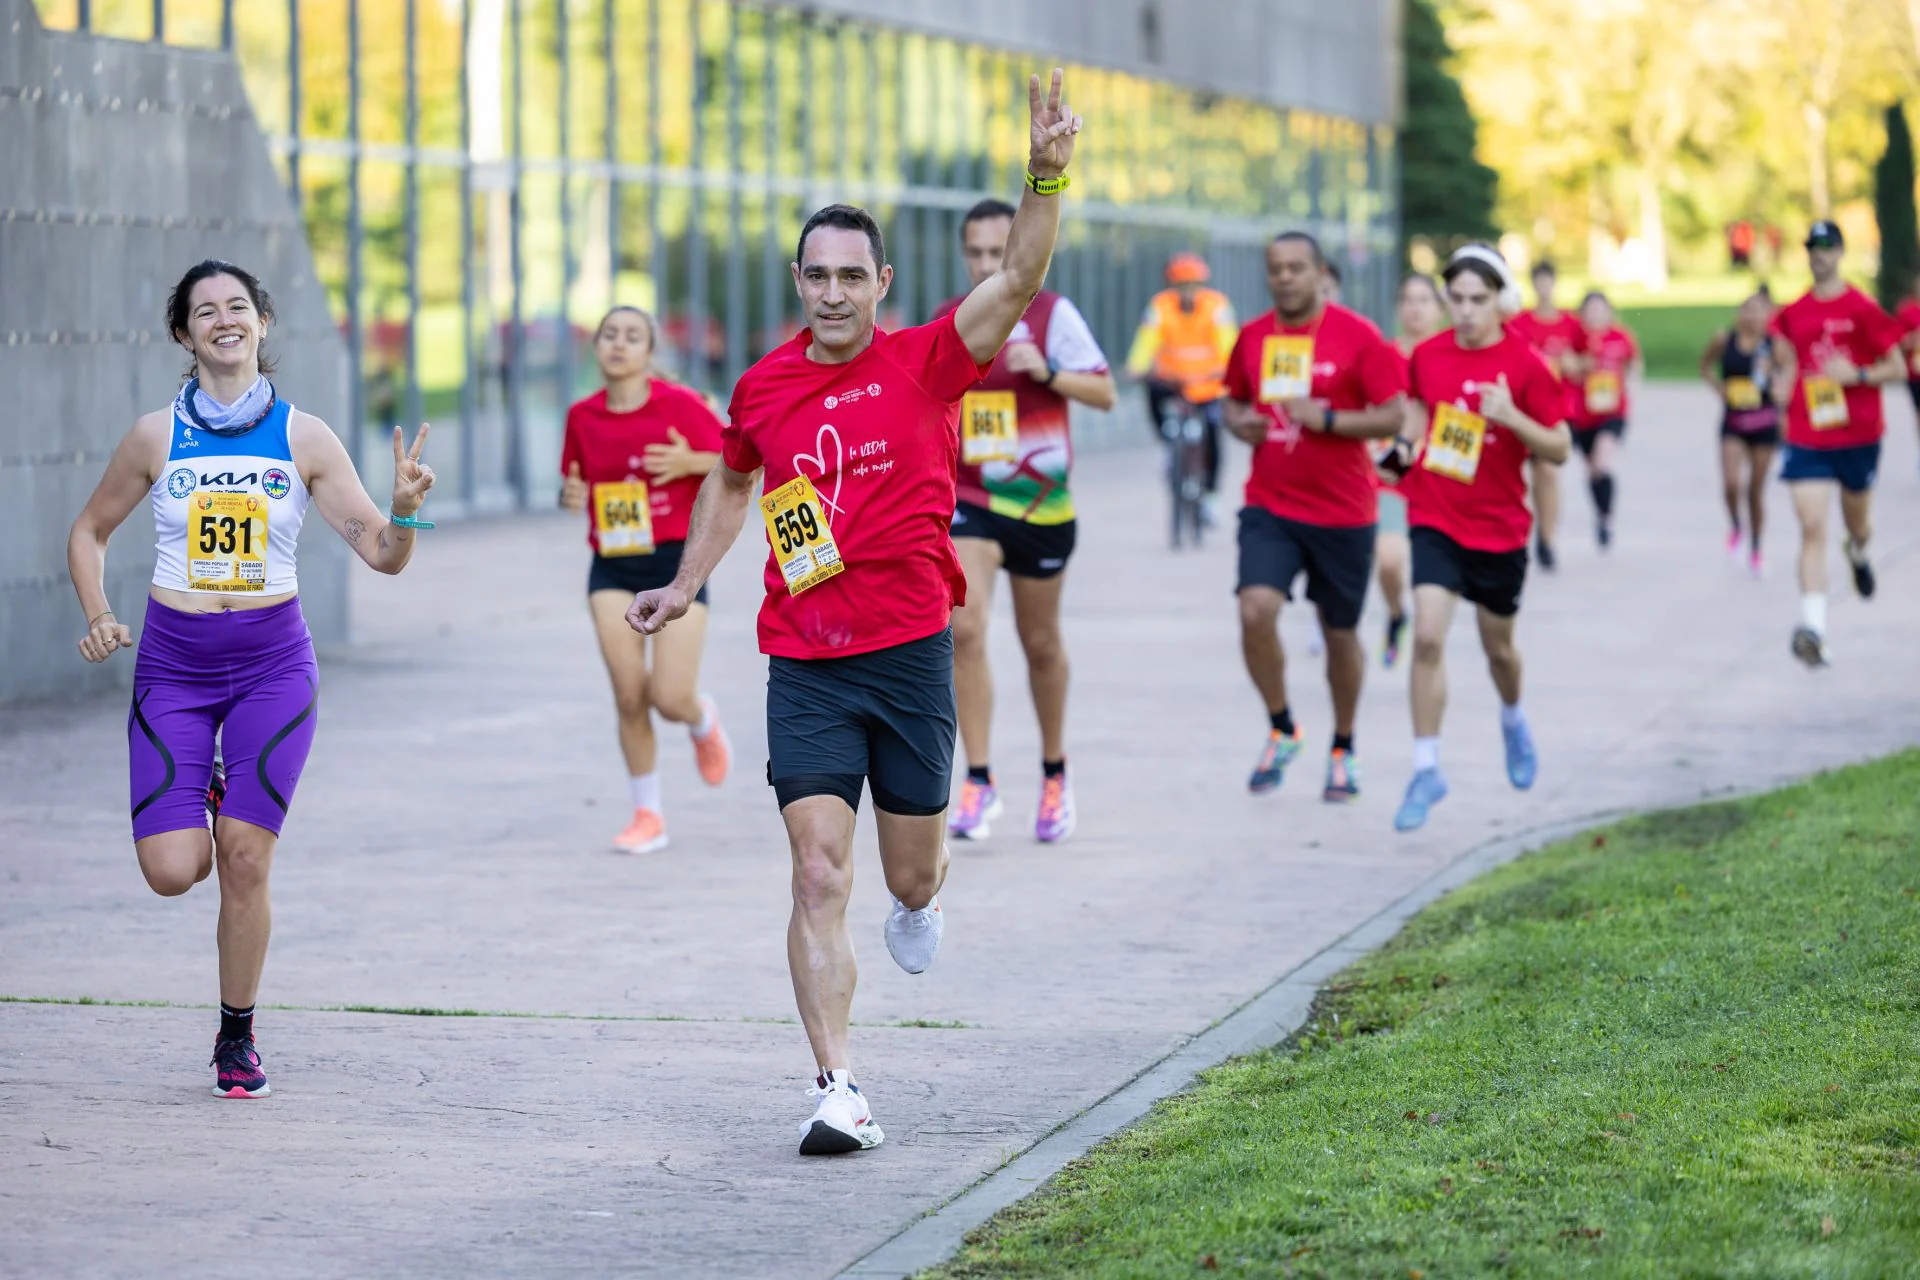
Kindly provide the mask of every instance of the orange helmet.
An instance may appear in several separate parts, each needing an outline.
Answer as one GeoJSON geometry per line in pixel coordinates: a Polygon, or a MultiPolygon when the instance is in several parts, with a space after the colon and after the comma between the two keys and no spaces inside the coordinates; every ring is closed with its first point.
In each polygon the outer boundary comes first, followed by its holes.
{"type": "Polygon", "coordinates": [[[1195,253],[1182,251],[1173,255],[1168,262],[1165,273],[1167,282],[1173,285],[1189,283],[1207,283],[1210,279],[1210,272],[1205,260],[1195,253]]]}

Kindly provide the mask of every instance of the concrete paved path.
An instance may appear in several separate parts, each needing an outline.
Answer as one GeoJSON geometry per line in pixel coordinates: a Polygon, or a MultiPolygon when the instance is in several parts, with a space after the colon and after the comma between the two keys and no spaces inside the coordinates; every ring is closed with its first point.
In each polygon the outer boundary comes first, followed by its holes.
{"type": "Polygon", "coordinates": [[[1622,455],[1620,540],[1604,558],[1593,547],[1578,466],[1569,468],[1562,571],[1530,582],[1521,631],[1543,774],[1530,795],[1503,781],[1494,701],[1467,621],[1454,634],[1446,761],[1455,793],[1414,837],[1389,829],[1410,752],[1404,671],[1370,673],[1359,739],[1368,790],[1348,809],[1317,798],[1328,719],[1324,682],[1304,654],[1305,614],[1288,615],[1293,700],[1313,747],[1277,796],[1251,799],[1242,784],[1265,728],[1237,656],[1230,538],[1184,558],[1166,552],[1154,455],[1128,450],[1087,457],[1079,475],[1084,529],[1066,600],[1075,667],[1072,744],[1083,821],[1072,843],[1045,850],[1025,837],[1039,770],[1015,638],[1003,616],[994,640],[1002,684],[996,757],[1011,815],[991,844],[957,849],[940,963],[918,980],[897,971],[878,942],[885,898],[866,834],[852,916],[864,959],[855,1062],[890,1140],[860,1159],[803,1163],[794,1152],[811,1065],[784,969],[787,855],[761,766],[763,663],[753,648],[759,541],[740,545],[718,573],[707,683],[727,713],[740,764],[718,792],[701,789],[676,734],[662,740],[672,851],[638,860],[605,851],[626,804],[608,697],[581,598],[586,556],[573,521],[552,515],[437,530],[405,578],[358,577],[358,643],[324,656],[321,733],[276,866],[276,931],[258,1026],[276,1095],[255,1105],[209,1098],[215,893],[161,901],[143,887],[125,835],[124,701],[0,711],[0,997],[0,1028],[0,1275],[173,1276],[233,1257],[286,1274],[829,1276],[1102,1096],[1468,849],[1502,834],[1601,810],[1670,804],[1869,757],[1920,740],[1911,638],[1920,627],[1920,524],[1911,415],[1896,403],[1880,502],[1881,598],[1866,607],[1835,590],[1833,671],[1809,675],[1790,660],[1793,530],[1777,487],[1772,578],[1753,583],[1722,556],[1711,404],[1696,388],[1654,389],[1622,455]],[[419,1017],[367,1009],[476,1011],[483,1016],[419,1017]]]}

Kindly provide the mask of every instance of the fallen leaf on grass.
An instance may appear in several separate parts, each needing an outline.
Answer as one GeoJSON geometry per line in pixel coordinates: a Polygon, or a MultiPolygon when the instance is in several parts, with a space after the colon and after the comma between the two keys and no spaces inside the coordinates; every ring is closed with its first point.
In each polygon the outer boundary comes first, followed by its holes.
{"type": "Polygon", "coordinates": [[[1593,837],[1591,844],[1591,848],[1596,849],[1601,849],[1606,847],[1608,843],[1608,837],[1604,834],[1600,834],[1593,837]]]}
{"type": "Polygon", "coordinates": [[[1449,1196],[1453,1194],[1453,1180],[1449,1177],[1443,1177],[1440,1182],[1438,1190],[1441,1195],[1445,1196],[1449,1196]]]}
{"type": "Polygon", "coordinates": [[[1420,1117],[1418,1112],[1414,1110],[1409,1110],[1404,1113],[1404,1118],[1408,1120],[1418,1120],[1420,1117]]]}
{"type": "Polygon", "coordinates": [[[1314,1247],[1304,1245],[1296,1248],[1290,1255],[1291,1258],[1300,1258],[1312,1252],[1314,1247]]]}
{"type": "Polygon", "coordinates": [[[1604,1228],[1583,1226],[1564,1230],[1560,1233],[1562,1238],[1577,1238],[1593,1240],[1602,1238],[1604,1234],[1604,1228]]]}
{"type": "Polygon", "coordinates": [[[1823,1216],[1821,1223],[1821,1235],[1823,1239],[1830,1237],[1834,1234],[1836,1227],[1834,1219],[1830,1216],[1823,1216]]]}
{"type": "Polygon", "coordinates": [[[1480,1160],[1476,1162],[1477,1167],[1483,1170],[1495,1172],[1503,1170],[1505,1166],[1502,1162],[1494,1161],[1480,1160]]]}
{"type": "Polygon", "coordinates": [[[1209,1253],[1201,1257],[1199,1261],[1200,1267],[1207,1270],[1217,1270],[1219,1265],[1215,1254],[1209,1253]]]}
{"type": "Polygon", "coordinates": [[[1841,1086],[1837,1083],[1831,1083],[1824,1087],[1822,1093],[1832,1094],[1840,1090],[1841,1086]]]}
{"type": "Polygon", "coordinates": [[[1638,1119],[1634,1112],[1622,1112],[1617,1114],[1616,1119],[1630,1123],[1634,1122],[1638,1119]]]}
{"type": "Polygon", "coordinates": [[[1448,985],[1451,981],[1450,975],[1443,973],[1438,973],[1433,978],[1431,984],[1434,989],[1438,989],[1448,985]]]}
{"type": "Polygon", "coordinates": [[[1424,1280],[1425,1272],[1419,1269],[1410,1268],[1407,1273],[1409,1280],[1424,1280]]]}

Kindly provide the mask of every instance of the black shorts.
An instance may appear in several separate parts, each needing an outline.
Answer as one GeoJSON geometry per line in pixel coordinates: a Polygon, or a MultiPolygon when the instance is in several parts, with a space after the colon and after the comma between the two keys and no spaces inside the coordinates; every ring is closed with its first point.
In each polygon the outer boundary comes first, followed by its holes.
{"type": "MultiPolygon", "coordinates": [[[[675,541],[658,544],[652,553],[610,557],[595,555],[590,567],[587,588],[589,594],[605,590],[615,590],[634,595],[668,586],[677,574],[681,564],[684,542],[675,541]]],[[[695,598],[696,603],[709,604],[707,585],[703,583],[695,598]]]]}
{"type": "Polygon", "coordinates": [[[1579,450],[1583,457],[1590,457],[1598,438],[1603,434],[1611,435],[1618,441],[1623,440],[1627,425],[1625,418],[1611,418],[1588,427],[1575,427],[1571,432],[1573,445],[1579,450]]]}
{"type": "Polygon", "coordinates": [[[1258,507],[1245,507],[1240,511],[1238,539],[1239,554],[1237,592],[1251,586],[1269,586],[1292,599],[1293,581],[1304,571],[1307,576],[1306,598],[1318,607],[1326,628],[1351,631],[1359,623],[1370,584],[1376,525],[1347,528],[1322,527],[1280,517],[1258,507]]]}
{"type": "Polygon", "coordinates": [[[1502,618],[1517,614],[1529,561],[1524,547],[1510,551],[1492,552],[1466,548],[1435,528],[1420,526],[1410,530],[1413,586],[1431,585],[1441,587],[1502,618]]]}
{"type": "Polygon", "coordinates": [[[1776,424],[1752,430],[1741,430],[1734,428],[1723,418],[1719,437],[1724,441],[1734,441],[1753,448],[1778,446],[1781,439],[1780,427],[1776,424]]]}
{"type": "Polygon", "coordinates": [[[957,503],[950,536],[978,538],[995,542],[1001,547],[1004,567],[1010,575],[1036,579],[1050,579],[1063,572],[1076,544],[1077,520],[1054,524],[1034,524],[962,501],[957,503]]]}
{"type": "Polygon", "coordinates": [[[1917,411],[1920,411],[1920,379],[1910,379],[1907,384],[1910,392],[1910,396],[1917,411]]]}
{"type": "Polygon", "coordinates": [[[948,806],[957,721],[953,676],[953,642],[950,628],[923,639],[850,657],[806,660],[770,657],[766,702],[769,757],[767,775],[782,809],[800,798],[835,794],[856,810],[864,780],[878,809],[907,817],[941,814],[948,806]]]}

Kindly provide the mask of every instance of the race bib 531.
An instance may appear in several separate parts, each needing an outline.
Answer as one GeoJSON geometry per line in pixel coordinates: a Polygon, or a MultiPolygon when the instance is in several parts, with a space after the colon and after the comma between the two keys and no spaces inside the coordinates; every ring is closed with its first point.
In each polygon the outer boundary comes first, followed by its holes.
{"type": "Polygon", "coordinates": [[[268,518],[266,498],[244,493],[202,492],[189,499],[185,552],[189,588],[198,591],[247,593],[265,591],[267,574],[268,518]]]}

